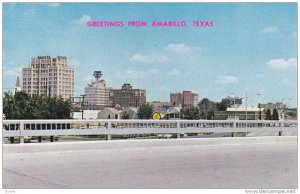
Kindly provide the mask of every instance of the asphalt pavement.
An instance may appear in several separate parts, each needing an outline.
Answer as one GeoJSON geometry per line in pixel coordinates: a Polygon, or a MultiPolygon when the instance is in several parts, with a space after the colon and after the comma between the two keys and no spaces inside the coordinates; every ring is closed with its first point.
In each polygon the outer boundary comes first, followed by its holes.
{"type": "Polygon", "coordinates": [[[214,188],[220,189],[229,188],[249,189],[254,188],[260,189],[265,188],[297,188],[297,137],[241,137],[237,138],[178,139],[149,140],[121,140],[90,142],[63,142],[32,144],[13,144],[3,145],[3,189],[47,188],[49,189],[60,188],[76,189],[83,188],[205,188],[209,189],[214,188]]]}

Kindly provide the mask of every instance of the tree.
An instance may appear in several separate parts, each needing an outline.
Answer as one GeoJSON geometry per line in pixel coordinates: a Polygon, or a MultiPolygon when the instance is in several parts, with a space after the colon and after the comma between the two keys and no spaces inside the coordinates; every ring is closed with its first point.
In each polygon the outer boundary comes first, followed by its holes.
{"type": "Polygon", "coordinates": [[[181,113],[181,115],[183,119],[193,120],[197,120],[200,119],[201,116],[200,113],[199,107],[189,106],[185,107],[184,106],[181,110],[182,115],[181,113]]]}
{"type": "Polygon", "coordinates": [[[204,119],[208,119],[209,120],[214,118],[214,112],[216,109],[217,105],[216,103],[212,101],[207,98],[203,98],[198,104],[198,105],[200,112],[200,118],[204,119]]]}
{"type": "Polygon", "coordinates": [[[69,119],[71,118],[71,114],[69,113],[71,113],[73,109],[71,100],[70,99],[66,99],[68,100],[61,98],[63,97],[58,97],[60,98],[56,98],[56,110],[55,110],[57,114],[57,119],[69,119]]]}
{"type": "Polygon", "coordinates": [[[272,120],[273,119],[271,113],[270,109],[268,109],[266,113],[265,120],[272,120]]]}
{"type": "Polygon", "coordinates": [[[5,94],[4,92],[3,107],[3,114],[4,114],[6,119],[14,118],[15,117],[14,113],[15,114],[17,110],[17,106],[13,95],[11,92],[6,92],[5,94]]]}
{"type": "Polygon", "coordinates": [[[259,110],[259,120],[262,120],[261,105],[259,102],[258,106],[259,110]]]}
{"type": "Polygon", "coordinates": [[[216,104],[216,109],[219,111],[225,111],[227,107],[226,102],[225,101],[221,101],[221,102],[216,104]]]}
{"type": "Polygon", "coordinates": [[[14,96],[11,92],[9,92],[4,94],[3,105],[3,112],[5,116],[6,119],[27,119],[32,114],[32,110],[29,103],[30,96],[26,93],[21,91],[22,92],[16,92],[14,96]]]}
{"type": "Polygon", "coordinates": [[[5,93],[3,101],[3,112],[6,119],[70,119],[72,110],[73,110],[71,100],[67,100],[60,97],[58,98],[54,97],[52,98],[44,96],[36,95],[31,96],[24,92],[16,92],[14,96],[12,93],[5,93]]]}
{"type": "Polygon", "coordinates": [[[153,114],[153,106],[148,103],[145,103],[141,105],[138,110],[137,114],[139,119],[150,119],[152,114],[153,114]]]}
{"type": "Polygon", "coordinates": [[[125,111],[125,112],[122,113],[121,118],[122,119],[129,119],[130,117],[129,113],[125,111]]]}
{"type": "Polygon", "coordinates": [[[273,109],[272,120],[279,120],[279,115],[277,109],[273,109]]]}
{"type": "Polygon", "coordinates": [[[297,117],[297,114],[294,112],[287,112],[286,115],[293,117],[297,117]]]}

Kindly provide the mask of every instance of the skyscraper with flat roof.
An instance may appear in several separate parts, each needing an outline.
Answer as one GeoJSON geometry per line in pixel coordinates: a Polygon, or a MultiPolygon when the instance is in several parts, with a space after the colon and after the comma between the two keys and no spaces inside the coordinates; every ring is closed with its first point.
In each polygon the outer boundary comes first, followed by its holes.
{"type": "Polygon", "coordinates": [[[131,85],[132,84],[126,83],[124,84],[123,84],[121,89],[114,89],[110,90],[110,94],[109,99],[111,103],[112,106],[115,107],[119,106],[122,107],[139,107],[141,104],[146,103],[146,90],[140,89],[133,89],[131,85]]]}
{"type": "Polygon", "coordinates": [[[109,92],[111,88],[106,86],[106,82],[102,79],[100,79],[102,75],[101,71],[94,71],[94,74],[95,80],[91,81],[85,88],[85,96],[86,94],[85,101],[86,105],[85,109],[95,109],[97,110],[105,108],[108,104],[109,98],[109,92]]]}
{"type": "Polygon", "coordinates": [[[68,65],[67,57],[63,56],[52,57],[48,56],[39,56],[37,57],[32,57],[29,63],[28,67],[22,68],[22,90],[27,93],[31,95],[35,94],[38,95],[42,95],[54,97],[55,96],[60,96],[64,98],[70,98],[74,97],[74,69],[68,65]]]}
{"type": "Polygon", "coordinates": [[[197,106],[198,102],[198,94],[191,91],[184,91],[181,93],[170,93],[170,104],[177,107],[190,106],[197,106]]]}

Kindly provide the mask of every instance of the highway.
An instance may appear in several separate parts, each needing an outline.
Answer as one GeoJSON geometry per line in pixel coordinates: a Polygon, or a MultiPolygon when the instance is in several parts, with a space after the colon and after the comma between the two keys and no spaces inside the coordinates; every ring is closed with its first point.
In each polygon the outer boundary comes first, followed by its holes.
{"type": "Polygon", "coordinates": [[[65,142],[30,144],[13,144],[3,145],[3,189],[23,189],[28,188],[32,189],[43,188],[51,189],[58,188],[67,188],[71,189],[82,188],[201,188],[213,189],[236,188],[244,189],[259,188],[297,188],[297,137],[247,137],[229,138],[187,139],[122,140],[83,142],[65,142]]]}

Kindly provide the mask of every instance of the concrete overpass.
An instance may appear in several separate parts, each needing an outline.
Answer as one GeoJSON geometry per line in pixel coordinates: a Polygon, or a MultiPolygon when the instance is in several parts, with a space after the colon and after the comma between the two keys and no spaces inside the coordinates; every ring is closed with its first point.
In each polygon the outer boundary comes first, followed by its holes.
{"type": "Polygon", "coordinates": [[[248,189],[253,188],[297,188],[297,137],[282,137],[254,137],[195,139],[141,140],[123,140],[88,142],[44,143],[36,144],[11,144],[3,145],[3,189],[9,189],[32,188],[30,189],[45,188],[129,188],[234,188],[248,189]]]}

